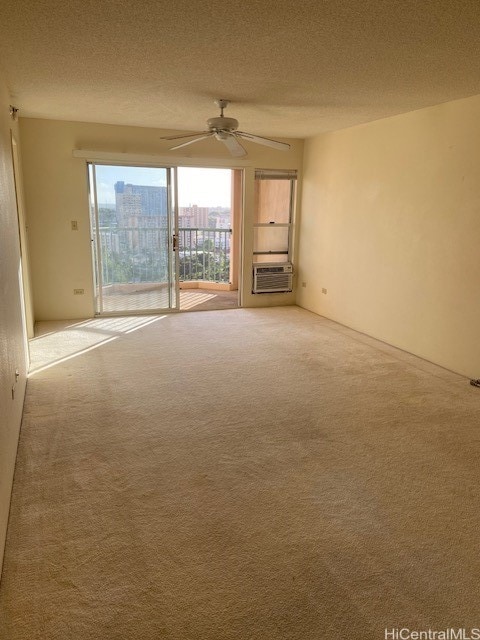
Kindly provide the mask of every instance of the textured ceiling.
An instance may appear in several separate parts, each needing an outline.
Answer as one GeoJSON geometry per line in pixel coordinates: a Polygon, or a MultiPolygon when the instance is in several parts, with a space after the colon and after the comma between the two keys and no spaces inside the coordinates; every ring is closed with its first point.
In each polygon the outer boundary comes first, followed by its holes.
{"type": "Polygon", "coordinates": [[[218,114],[212,99],[220,97],[233,100],[225,115],[240,119],[240,129],[271,136],[304,137],[480,93],[480,3],[476,0],[298,0],[204,0],[30,0],[18,3],[0,0],[0,67],[22,116],[144,126],[181,130],[203,130],[207,118],[218,114]]]}

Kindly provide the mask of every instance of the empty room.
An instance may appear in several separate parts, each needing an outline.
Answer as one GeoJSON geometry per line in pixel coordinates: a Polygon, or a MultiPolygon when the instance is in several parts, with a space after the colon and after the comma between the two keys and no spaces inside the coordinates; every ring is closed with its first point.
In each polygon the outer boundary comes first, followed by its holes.
{"type": "Polygon", "coordinates": [[[174,1],[31,0],[1,5],[0,23],[0,640],[389,640],[472,640],[480,637],[480,432],[480,48],[480,5],[475,1],[398,2],[174,1]]]}

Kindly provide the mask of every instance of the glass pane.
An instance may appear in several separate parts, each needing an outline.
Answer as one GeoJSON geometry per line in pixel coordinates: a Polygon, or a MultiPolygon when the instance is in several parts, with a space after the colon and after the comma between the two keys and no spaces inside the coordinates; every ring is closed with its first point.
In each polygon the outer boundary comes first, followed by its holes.
{"type": "Polygon", "coordinates": [[[267,251],[274,252],[288,251],[289,229],[288,227],[276,227],[273,225],[269,227],[258,227],[254,229],[254,252],[260,251],[261,252],[267,251]]]}
{"type": "Polygon", "coordinates": [[[255,182],[255,223],[291,223],[291,213],[290,209],[291,199],[291,180],[263,180],[257,179],[255,182]]]}
{"type": "Polygon", "coordinates": [[[288,262],[288,256],[284,254],[270,254],[266,255],[254,255],[253,260],[254,263],[284,263],[288,262]]]}
{"type": "Polygon", "coordinates": [[[187,290],[189,282],[202,282],[229,283],[232,242],[232,217],[231,213],[232,197],[232,170],[194,167],[178,167],[179,226],[179,277],[183,290],[187,290]]]}
{"type": "Polygon", "coordinates": [[[97,287],[99,296],[99,312],[127,312],[170,308],[172,302],[170,293],[171,271],[171,260],[169,256],[169,237],[172,231],[168,206],[167,187],[168,169],[160,168],[95,165],[96,200],[98,209],[98,222],[93,218],[97,272],[97,287]]]}

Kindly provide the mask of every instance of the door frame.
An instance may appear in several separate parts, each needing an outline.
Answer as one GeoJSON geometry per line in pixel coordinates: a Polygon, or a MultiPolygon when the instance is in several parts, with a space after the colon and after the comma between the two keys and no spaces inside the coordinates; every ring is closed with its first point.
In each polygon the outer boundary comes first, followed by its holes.
{"type": "MultiPolygon", "coordinates": [[[[181,167],[187,167],[203,169],[221,169],[230,170],[233,176],[237,175],[238,202],[236,202],[233,224],[234,228],[233,240],[235,244],[236,258],[236,275],[239,309],[243,304],[243,290],[241,285],[243,281],[245,199],[245,166],[235,166],[223,164],[204,164],[182,158],[180,163],[163,162],[163,158],[157,162],[148,162],[147,157],[140,159],[136,159],[134,154],[125,154],[125,158],[118,159],[118,154],[98,152],[86,152],[82,150],[77,150],[72,153],[74,157],[86,159],[88,199],[88,213],[91,231],[92,281],[93,306],[96,310],[96,306],[97,268],[93,247],[93,230],[91,226],[92,218],[90,214],[91,201],[89,167],[92,165],[123,166],[143,168],[155,168],[171,170],[174,174],[173,189],[169,197],[173,198],[174,216],[173,231],[168,237],[173,246],[169,250],[169,256],[173,256],[175,268],[174,286],[176,305],[170,308],[165,308],[140,310],[111,311],[99,313],[95,310],[95,317],[139,315],[151,315],[180,312],[179,260],[178,255],[174,250],[175,237],[178,246],[178,180],[177,169],[181,167]]],[[[95,203],[96,215],[98,221],[98,203],[95,203]]],[[[235,190],[232,184],[232,197],[235,190]]],[[[96,189],[94,196],[96,201],[96,189]]]]}
{"type": "Polygon", "coordinates": [[[34,338],[34,317],[32,299],[30,269],[28,250],[27,231],[27,227],[24,203],[23,198],[23,190],[21,166],[18,143],[12,130],[10,136],[15,194],[20,258],[19,281],[23,336],[25,347],[26,362],[27,372],[30,366],[30,362],[29,339],[34,338]]]}
{"type": "Polygon", "coordinates": [[[91,235],[92,277],[93,304],[95,317],[138,315],[155,315],[179,311],[179,282],[178,255],[178,213],[177,166],[168,165],[103,161],[87,160],[87,171],[89,218],[91,235]],[[160,307],[153,309],[142,309],[114,311],[103,311],[103,276],[99,222],[99,209],[97,195],[96,166],[111,166],[156,169],[165,170],[167,178],[167,229],[168,295],[169,307],[160,307]],[[90,211],[93,203],[93,217],[90,211]]]}

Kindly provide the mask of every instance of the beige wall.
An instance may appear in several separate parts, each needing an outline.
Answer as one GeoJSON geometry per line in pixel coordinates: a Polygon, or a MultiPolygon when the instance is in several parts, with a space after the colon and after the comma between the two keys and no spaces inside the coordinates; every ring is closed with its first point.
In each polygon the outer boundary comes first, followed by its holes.
{"type": "Polygon", "coordinates": [[[292,140],[293,149],[285,153],[254,145],[250,145],[248,158],[244,160],[231,159],[221,145],[211,140],[171,153],[164,152],[168,145],[158,140],[163,131],[143,128],[32,119],[20,119],[21,130],[26,207],[29,218],[29,241],[32,272],[35,315],[37,320],[91,317],[93,313],[92,269],[87,194],[86,159],[71,156],[74,149],[92,150],[98,152],[89,159],[100,159],[101,151],[109,153],[101,158],[107,162],[116,158],[121,162],[134,164],[144,162],[204,166],[235,166],[245,168],[245,206],[243,248],[244,263],[242,283],[244,306],[257,306],[295,303],[295,294],[251,295],[251,271],[253,238],[254,168],[272,168],[301,169],[303,154],[303,141],[292,140]],[[73,288],[85,288],[85,296],[73,296],[73,288]],[[71,231],[71,220],[78,220],[79,231],[71,231]],[[151,157],[161,153],[155,160],[151,157]],[[220,158],[212,155],[221,153],[220,158]]]}
{"type": "Polygon", "coordinates": [[[300,258],[297,304],[458,372],[473,377],[480,377],[480,95],[318,137],[305,142],[300,258]]]}
{"type": "Polygon", "coordinates": [[[17,127],[9,115],[10,98],[6,88],[0,78],[0,290],[1,294],[0,309],[0,568],[2,561],[14,468],[26,381],[26,359],[24,325],[22,318],[19,237],[11,146],[11,134],[17,135],[17,127]],[[15,386],[15,375],[17,369],[20,375],[15,386]],[[16,389],[12,399],[12,388],[14,384],[16,389]]]}

